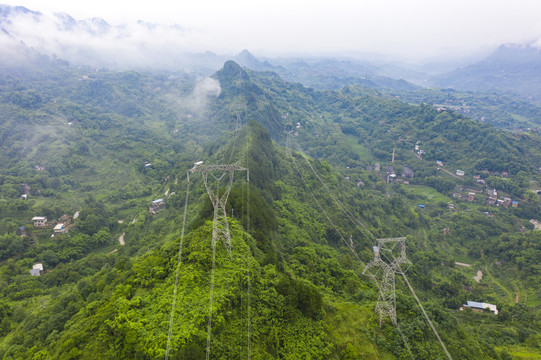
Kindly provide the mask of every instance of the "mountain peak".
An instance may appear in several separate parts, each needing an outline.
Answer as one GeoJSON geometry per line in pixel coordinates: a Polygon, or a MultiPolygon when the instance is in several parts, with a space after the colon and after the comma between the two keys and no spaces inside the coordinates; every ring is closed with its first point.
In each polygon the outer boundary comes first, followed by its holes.
{"type": "Polygon", "coordinates": [[[258,59],[251,53],[246,49],[244,49],[238,54],[233,58],[242,66],[257,71],[274,70],[274,67],[269,63],[267,61],[263,62],[258,59]]]}
{"type": "Polygon", "coordinates": [[[254,58],[255,58],[253,54],[250,53],[247,49],[243,49],[237,56],[248,56],[254,58]]]}

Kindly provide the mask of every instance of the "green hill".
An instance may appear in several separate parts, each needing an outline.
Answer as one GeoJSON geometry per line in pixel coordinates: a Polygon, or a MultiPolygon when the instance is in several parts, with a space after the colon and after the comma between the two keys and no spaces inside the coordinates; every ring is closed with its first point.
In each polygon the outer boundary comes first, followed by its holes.
{"type": "MultiPolygon", "coordinates": [[[[385,317],[381,329],[375,308],[378,300],[378,284],[362,273],[366,264],[374,259],[373,247],[377,238],[406,236],[406,255],[413,262],[406,275],[453,359],[503,359],[539,357],[539,259],[541,239],[527,220],[539,213],[539,201],[530,190],[530,181],[539,181],[539,139],[531,135],[513,136],[451,112],[438,112],[430,107],[407,105],[370,90],[348,87],[338,91],[317,91],[281,80],[276,74],[251,72],[230,61],[210,79],[199,80],[177,75],[142,73],[91,72],[42,59],[41,73],[35,69],[2,73],[0,155],[9,160],[0,165],[0,183],[3,197],[0,224],[0,357],[7,359],[87,359],[96,358],[146,359],[165,358],[168,346],[171,359],[200,359],[210,350],[210,358],[299,359],[442,359],[447,357],[405,282],[396,275],[397,328],[385,317]],[[199,171],[189,171],[198,160],[205,165],[235,163],[250,170],[236,172],[226,206],[232,245],[231,257],[222,239],[212,248],[214,210],[199,171]],[[484,170],[483,179],[520,201],[519,208],[489,207],[477,192],[477,200],[456,202],[457,211],[450,211],[446,200],[460,187],[480,187],[471,176],[484,170]],[[40,214],[51,220],[81,210],[69,233],[50,237],[53,229],[33,229],[30,218],[40,214]],[[499,315],[457,310],[466,300],[497,304],[499,315]],[[416,175],[406,183],[385,179],[385,165],[400,169],[408,165],[416,175]],[[436,168],[435,160],[443,160],[452,174],[458,166],[470,176],[458,179],[436,168]],[[165,207],[152,216],[147,209],[158,198],[164,199],[165,207]],[[43,276],[29,276],[33,263],[43,263],[43,276]],[[25,183],[31,187],[28,199],[19,199],[25,183]],[[30,236],[20,237],[14,232],[23,224],[30,236]],[[471,279],[479,268],[484,273],[481,283],[471,279]],[[380,173],[366,169],[377,161],[382,167],[380,173]],[[420,145],[425,153],[417,158],[414,145],[420,145]],[[510,178],[493,174],[506,170],[510,178]],[[470,267],[456,265],[454,261],[470,263],[470,267]],[[170,316],[175,292],[175,313],[170,316]],[[397,159],[391,163],[393,148],[397,159]]],[[[227,176],[216,186],[222,172],[211,172],[208,177],[212,190],[224,194],[227,176]]]]}

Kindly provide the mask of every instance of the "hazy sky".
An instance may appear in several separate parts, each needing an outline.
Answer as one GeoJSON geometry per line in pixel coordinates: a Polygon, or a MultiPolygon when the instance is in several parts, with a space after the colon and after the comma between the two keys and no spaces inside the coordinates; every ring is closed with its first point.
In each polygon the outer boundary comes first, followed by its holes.
{"type": "Polygon", "coordinates": [[[157,0],[141,2],[136,1],[95,0],[83,2],[70,0],[29,0],[21,1],[7,0],[6,4],[23,6],[41,12],[66,12],[78,20],[91,17],[100,17],[114,25],[137,20],[144,20],[170,24],[176,23],[190,30],[200,50],[235,53],[246,48],[258,55],[281,55],[307,53],[315,54],[369,52],[405,56],[413,59],[456,52],[460,54],[471,52],[480,47],[493,46],[510,42],[533,42],[541,38],[541,0],[325,0],[187,0],[173,1],[157,0]]]}

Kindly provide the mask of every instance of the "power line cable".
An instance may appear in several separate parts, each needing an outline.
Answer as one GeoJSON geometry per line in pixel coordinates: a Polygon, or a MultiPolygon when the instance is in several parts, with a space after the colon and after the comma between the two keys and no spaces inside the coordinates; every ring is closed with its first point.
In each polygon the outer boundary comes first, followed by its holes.
{"type": "Polygon", "coordinates": [[[433,324],[425,310],[416,294],[413,288],[409,282],[404,272],[400,272],[403,277],[406,283],[413,295],[422,312],[431,328],[441,345],[443,349],[449,360],[452,360],[452,358],[446,347],[433,324]]]}
{"type": "Polygon", "coordinates": [[[172,303],[169,322],[169,326],[167,343],[166,348],[165,360],[169,360],[169,355],[171,343],[172,329],[174,321],[174,316],[176,308],[176,300],[177,296],[179,275],[181,266],[182,254],[183,245],[187,211],[188,205],[190,186],[191,182],[190,183],[189,171],[187,174],[187,185],[185,203],[180,241],[176,272],[175,282],[172,303]]]}

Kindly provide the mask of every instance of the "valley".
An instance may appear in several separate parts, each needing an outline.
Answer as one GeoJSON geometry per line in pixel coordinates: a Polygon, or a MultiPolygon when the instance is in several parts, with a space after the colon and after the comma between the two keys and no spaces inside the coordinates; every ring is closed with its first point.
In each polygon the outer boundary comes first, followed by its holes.
{"type": "MultiPolygon", "coordinates": [[[[501,131],[451,110],[439,111],[432,106],[408,104],[372,89],[352,85],[336,90],[316,90],[285,81],[273,73],[251,71],[229,60],[214,76],[204,80],[184,75],[80,69],[42,57],[18,72],[4,71],[1,76],[1,147],[0,184],[2,191],[0,273],[0,357],[5,358],[90,358],[98,352],[102,358],[202,358],[210,352],[211,357],[346,359],[436,358],[475,359],[535,358],[539,353],[541,302],[538,259],[541,252],[541,233],[530,221],[541,214],[539,196],[530,190],[530,181],[541,181],[539,135],[501,131]],[[405,237],[405,254],[411,265],[396,275],[396,321],[373,310],[382,304],[381,283],[362,273],[372,260],[378,239],[405,237]],[[235,174],[229,188],[222,182],[216,193],[231,191],[224,206],[231,242],[231,254],[222,237],[215,238],[214,210],[201,174],[189,171],[200,161],[205,165],[236,164],[249,170],[249,175],[235,174]],[[32,217],[41,216],[54,226],[64,214],[70,217],[69,231],[51,237],[52,227],[34,227],[32,217]],[[470,300],[497,305],[498,315],[459,309],[470,300]],[[36,277],[29,272],[38,263],[44,268],[36,277]],[[24,237],[16,232],[24,226],[24,237]]],[[[388,255],[383,270],[398,255],[388,255]]]]}

